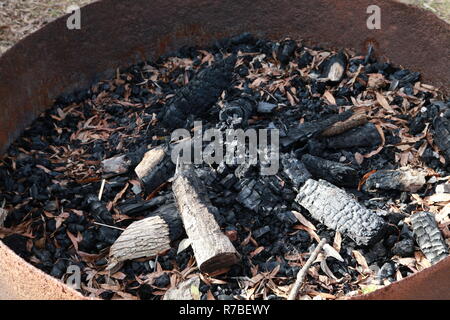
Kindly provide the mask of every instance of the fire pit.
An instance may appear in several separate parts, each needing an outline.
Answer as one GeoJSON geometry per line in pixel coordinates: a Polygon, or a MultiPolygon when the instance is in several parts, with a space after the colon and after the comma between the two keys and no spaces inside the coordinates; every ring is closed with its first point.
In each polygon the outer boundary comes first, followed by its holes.
{"type": "MultiPolygon", "coordinates": [[[[384,47],[374,38],[362,52],[342,47],[337,52],[293,38],[268,38],[241,32],[233,37],[213,36],[217,41],[188,41],[190,45],[129,67],[117,69],[114,76],[101,78],[87,89],[74,92],[68,85],[51,108],[39,117],[7,151],[1,165],[4,225],[1,236],[6,244],[24,259],[53,276],[67,282],[72,278],[67,270],[81,271],[81,291],[86,295],[103,298],[202,298],[229,299],[286,298],[297,274],[320,239],[326,242],[298,297],[339,298],[371,292],[397,280],[400,294],[402,283],[419,285],[421,276],[429,270],[445,270],[448,231],[447,192],[445,164],[448,160],[447,117],[448,100],[439,89],[422,81],[420,73],[399,67],[375,57],[384,47]],[[225,146],[243,145],[244,153],[221,156],[218,148],[208,154],[203,133],[226,138],[225,146]],[[251,142],[239,143],[238,132],[244,132],[251,142]],[[196,296],[187,295],[192,284],[199,289],[196,296]],[[262,132],[271,135],[264,144],[262,132]],[[251,141],[253,131],[260,139],[251,141]]],[[[445,271],[428,276],[445,277],[445,271]]],[[[11,289],[21,296],[21,289],[11,289]]],[[[5,267],[13,260],[6,258],[5,267]]]]}

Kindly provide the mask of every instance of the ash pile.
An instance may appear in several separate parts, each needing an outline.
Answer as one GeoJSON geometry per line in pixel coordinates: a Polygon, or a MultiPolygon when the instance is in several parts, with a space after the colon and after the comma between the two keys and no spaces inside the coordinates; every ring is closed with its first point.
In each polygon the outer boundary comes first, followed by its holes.
{"type": "Polygon", "coordinates": [[[89,89],[61,97],[14,142],[0,163],[0,239],[27,261],[62,281],[68,280],[74,267],[81,269],[80,290],[84,295],[109,299],[202,299],[207,300],[286,299],[299,272],[322,238],[327,243],[307,271],[305,282],[296,299],[333,299],[370,292],[424,269],[447,257],[450,234],[450,190],[448,164],[450,160],[450,102],[438,89],[422,83],[418,73],[377,60],[371,47],[361,56],[348,49],[337,52],[306,46],[289,38],[278,42],[256,38],[246,33],[235,37],[220,40],[207,47],[185,47],[152,61],[147,61],[119,71],[114,78],[96,83],[89,89]],[[229,132],[247,135],[242,144],[229,132]]]}

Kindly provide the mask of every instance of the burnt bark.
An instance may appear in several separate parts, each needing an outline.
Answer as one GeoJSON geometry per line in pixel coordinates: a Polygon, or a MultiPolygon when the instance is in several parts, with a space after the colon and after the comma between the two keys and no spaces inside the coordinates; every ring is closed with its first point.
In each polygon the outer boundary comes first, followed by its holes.
{"type": "Polygon", "coordinates": [[[350,166],[337,162],[331,161],[307,154],[302,156],[302,161],[308,170],[314,177],[319,178],[326,180],[335,185],[339,186],[354,187],[358,185],[359,180],[358,171],[350,166]]]}
{"type": "Polygon", "coordinates": [[[167,146],[158,146],[148,151],[144,156],[141,162],[136,166],[135,171],[136,174],[142,183],[146,192],[150,193],[156,190],[160,186],[167,181],[172,177],[175,170],[175,165],[172,161],[170,154],[167,146]]]}
{"type": "Polygon", "coordinates": [[[352,129],[346,132],[336,136],[330,137],[323,139],[325,143],[327,148],[334,149],[342,149],[358,147],[370,147],[380,145],[382,141],[381,137],[377,129],[374,124],[370,123],[366,123],[365,125],[357,128],[352,129]]]}
{"type": "Polygon", "coordinates": [[[217,210],[211,203],[208,197],[206,189],[196,174],[192,165],[181,165],[178,169],[173,182],[172,188],[181,217],[187,234],[190,240],[199,269],[203,272],[210,273],[236,264],[239,260],[238,254],[228,237],[223,234],[214,217],[213,211],[217,210]]]}
{"type": "Polygon", "coordinates": [[[310,178],[301,188],[297,196],[296,201],[303,207],[309,211],[313,218],[324,224],[329,228],[338,231],[352,239],[359,245],[370,245],[380,240],[384,234],[385,230],[385,224],[383,219],[374,212],[366,208],[360,204],[350,195],[343,190],[323,180],[316,181],[310,178]]]}
{"type": "Polygon", "coordinates": [[[110,254],[109,269],[112,269],[116,265],[127,260],[131,260],[146,257],[151,257],[155,256],[159,253],[171,248],[171,243],[179,238],[183,233],[183,229],[182,222],[175,204],[172,203],[161,207],[143,219],[132,223],[128,227],[119,237],[110,248],[110,254]]]}
{"type": "Polygon", "coordinates": [[[191,115],[202,115],[215,103],[223,91],[230,86],[232,78],[232,73],[236,60],[236,56],[232,56],[222,60],[199,72],[199,74],[185,86],[177,90],[174,97],[169,101],[168,106],[164,111],[162,117],[162,123],[170,129],[185,127],[187,118],[191,115]]]}
{"type": "Polygon", "coordinates": [[[334,124],[341,121],[344,121],[352,116],[353,112],[349,110],[342,113],[330,116],[323,120],[317,121],[306,122],[297,126],[293,127],[288,130],[287,136],[281,138],[280,140],[282,147],[287,147],[295,143],[303,143],[312,138],[318,137],[321,133],[334,124]]]}
{"type": "Polygon", "coordinates": [[[411,222],[414,236],[421,250],[429,261],[434,264],[447,257],[449,253],[447,245],[439,229],[433,214],[429,212],[417,212],[411,216],[411,222]]]}
{"type": "Polygon", "coordinates": [[[433,121],[434,133],[434,140],[444,156],[448,165],[450,161],[450,120],[446,118],[442,117],[438,117],[433,121]]]}
{"type": "Polygon", "coordinates": [[[374,191],[379,189],[386,190],[395,190],[411,192],[416,192],[424,186],[426,182],[426,172],[421,170],[409,169],[400,169],[398,170],[380,170],[369,176],[365,183],[363,187],[365,191],[374,191]]]}

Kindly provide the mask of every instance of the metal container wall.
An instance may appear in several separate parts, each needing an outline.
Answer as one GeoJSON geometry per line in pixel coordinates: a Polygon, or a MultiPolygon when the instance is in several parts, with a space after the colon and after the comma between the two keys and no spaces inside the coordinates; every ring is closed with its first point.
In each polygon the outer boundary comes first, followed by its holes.
{"type": "MultiPolygon", "coordinates": [[[[421,72],[425,82],[441,87],[444,91],[449,92],[450,72],[447,61],[450,54],[450,26],[430,13],[389,0],[234,0],[230,1],[212,0],[104,0],[81,8],[81,30],[67,30],[66,17],[62,17],[21,41],[0,57],[0,152],[4,152],[7,147],[38,114],[52,105],[55,98],[61,94],[88,87],[93,82],[113,75],[115,68],[153,57],[186,44],[207,44],[215,39],[248,31],[260,36],[276,39],[288,36],[294,39],[303,39],[306,44],[335,48],[354,48],[357,52],[365,53],[368,43],[374,43],[377,55],[394,63],[421,72]],[[381,7],[381,30],[368,30],[366,22],[369,16],[367,9],[371,4],[381,7]]],[[[0,299],[83,299],[81,295],[30,265],[16,255],[0,241],[0,299]]],[[[450,299],[450,257],[435,266],[368,295],[357,297],[364,299],[450,299]]]]}

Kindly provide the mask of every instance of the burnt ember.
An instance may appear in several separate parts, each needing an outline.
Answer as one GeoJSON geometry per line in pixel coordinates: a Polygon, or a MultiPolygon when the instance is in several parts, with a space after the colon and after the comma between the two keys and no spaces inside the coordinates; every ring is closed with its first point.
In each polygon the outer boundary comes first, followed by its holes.
{"type": "MultiPolygon", "coordinates": [[[[63,282],[69,277],[68,268],[75,266],[81,269],[81,292],[88,296],[103,298],[152,299],[286,299],[301,268],[322,239],[327,242],[309,269],[297,299],[332,299],[369,292],[426,268],[447,256],[450,236],[449,200],[450,120],[450,101],[436,88],[421,82],[419,73],[376,60],[373,48],[360,55],[346,48],[338,52],[305,46],[300,40],[284,39],[280,42],[257,38],[247,32],[203,47],[185,47],[154,60],[119,69],[114,78],[95,83],[89,89],[62,96],[14,142],[0,162],[0,239],[26,261],[63,282]],[[199,161],[189,164],[174,161],[172,153],[181,146],[187,146],[193,161],[197,150],[194,138],[175,142],[171,135],[176,128],[194,134],[215,128],[226,146],[235,144],[225,139],[229,129],[278,130],[280,146],[278,151],[259,142],[256,148],[259,159],[252,162],[250,150],[244,156],[228,155],[216,164],[199,161]],[[277,154],[278,170],[272,174],[262,174],[272,150],[277,154]]],[[[200,152],[209,150],[206,142],[200,145],[200,152]]]]}

